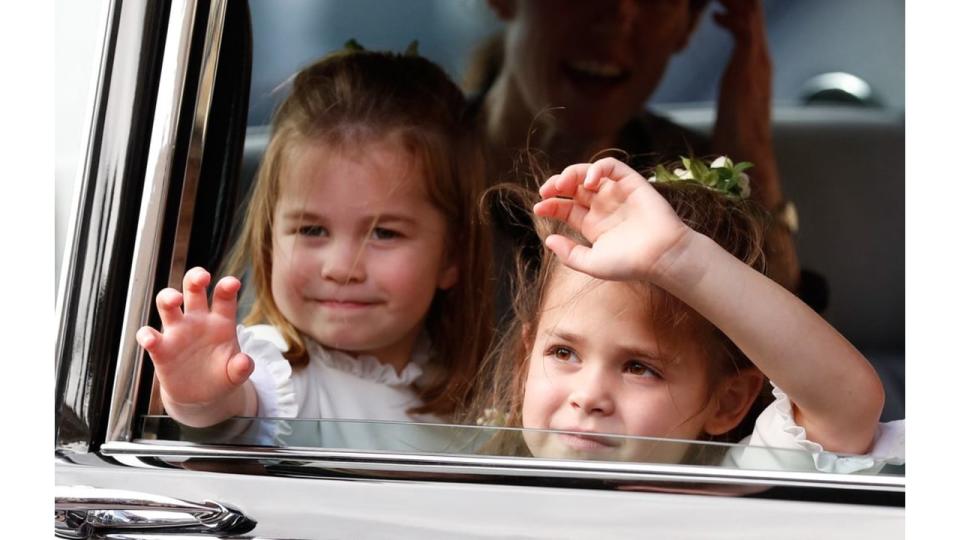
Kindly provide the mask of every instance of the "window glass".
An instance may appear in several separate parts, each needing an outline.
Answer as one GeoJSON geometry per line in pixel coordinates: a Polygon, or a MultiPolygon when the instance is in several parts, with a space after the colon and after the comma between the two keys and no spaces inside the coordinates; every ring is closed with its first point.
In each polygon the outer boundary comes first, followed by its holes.
{"type": "MultiPolygon", "coordinates": [[[[423,454],[457,456],[485,456],[599,461],[620,463],[675,464],[776,471],[815,472],[809,453],[798,450],[712,442],[615,435],[592,435],[588,438],[575,432],[481,426],[365,421],[261,418],[235,418],[208,428],[188,428],[165,416],[146,416],[142,430],[147,438],[177,439],[191,443],[292,448],[321,448],[329,450],[355,450],[399,454],[423,454]]],[[[876,474],[898,476],[904,475],[905,466],[887,465],[876,474]]]]}
{"type": "MultiPolygon", "coordinates": [[[[493,427],[340,420],[239,418],[205,429],[186,428],[166,416],[143,417],[142,437],[202,443],[362,450],[384,452],[523,457],[720,466],[767,470],[809,470],[810,454],[796,450],[752,447],[744,445],[609,435],[586,437],[571,433],[493,427]],[[570,447],[570,443],[580,451],[556,450],[570,447]]],[[[411,0],[400,3],[371,0],[288,1],[281,4],[265,0],[250,0],[253,39],[253,66],[243,175],[248,182],[264,150],[271,112],[285,95],[284,83],[302,66],[354,39],[367,49],[404,51],[414,39],[419,43],[419,53],[443,66],[454,80],[462,81],[470,53],[479,43],[502,27],[484,0],[411,0]]],[[[666,103],[710,101],[725,64],[714,57],[729,52],[715,45],[727,37],[715,29],[696,34],[690,48],[674,60],[652,102],[666,103]]],[[[870,341],[853,331],[851,340],[876,347],[867,356],[884,359],[878,367],[888,384],[888,402],[900,403],[901,411],[887,416],[891,419],[902,417],[902,336],[889,342],[870,341]]],[[[783,51],[793,51],[786,14],[790,11],[785,2],[767,2],[772,53],[789,58],[783,51]]],[[[820,69],[787,60],[775,80],[776,100],[796,99],[800,94],[799,72],[820,69]],[[789,88],[779,81],[792,81],[789,88]]],[[[885,323],[902,321],[902,303],[885,306],[885,323]]],[[[894,110],[902,101],[895,84],[883,94],[894,110]]],[[[870,10],[878,17],[902,18],[902,10],[870,10]]],[[[887,466],[879,474],[903,475],[903,467],[887,466]]],[[[807,213],[803,226],[817,229],[817,217],[807,213]]],[[[902,55],[902,39],[891,44],[902,55]]],[[[886,28],[887,19],[867,28],[886,28]]],[[[889,252],[873,253],[874,259],[890,256],[889,252]]],[[[248,282],[242,291],[248,296],[252,289],[248,282]]],[[[817,2],[826,11],[828,2],[817,2]]],[[[711,25],[707,16],[700,24],[711,25]]]]}

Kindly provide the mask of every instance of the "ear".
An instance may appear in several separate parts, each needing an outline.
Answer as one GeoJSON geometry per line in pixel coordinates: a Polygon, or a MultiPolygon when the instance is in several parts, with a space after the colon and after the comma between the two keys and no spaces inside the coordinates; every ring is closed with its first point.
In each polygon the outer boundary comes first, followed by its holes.
{"type": "Polygon", "coordinates": [[[443,290],[451,289],[459,280],[459,269],[457,264],[452,263],[442,270],[438,278],[437,288],[443,290]]]}
{"type": "Polygon", "coordinates": [[[703,429],[710,435],[721,435],[735,428],[739,424],[750,409],[761,389],[765,379],[762,373],[754,368],[743,370],[736,374],[726,377],[720,385],[714,396],[714,409],[711,417],[707,419],[703,429]]]}
{"type": "Polygon", "coordinates": [[[509,21],[514,17],[516,10],[515,0],[488,0],[488,4],[501,21],[509,21]]]}

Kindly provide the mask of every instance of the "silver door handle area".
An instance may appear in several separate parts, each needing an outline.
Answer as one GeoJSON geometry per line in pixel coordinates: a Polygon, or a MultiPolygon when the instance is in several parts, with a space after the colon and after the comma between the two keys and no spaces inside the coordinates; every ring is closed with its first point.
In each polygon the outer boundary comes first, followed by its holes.
{"type": "Polygon", "coordinates": [[[256,521],[249,519],[239,510],[214,501],[205,501],[201,504],[158,495],[122,490],[104,489],[85,486],[55,486],[55,535],[60,538],[81,539],[109,533],[160,533],[167,532],[190,533],[225,533],[241,534],[252,530],[256,525],[256,521]]]}

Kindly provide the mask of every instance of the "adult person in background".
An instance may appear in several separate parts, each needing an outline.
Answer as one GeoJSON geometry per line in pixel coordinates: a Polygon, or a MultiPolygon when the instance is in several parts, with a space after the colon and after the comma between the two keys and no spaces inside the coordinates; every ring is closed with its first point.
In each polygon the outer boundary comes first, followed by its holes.
{"type": "MultiPolygon", "coordinates": [[[[713,20],[731,33],[735,44],[719,90],[714,133],[710,141],[646,110],[647,102],[662,79],[669,59],[686,46],[709,2],[705,0],[487,0],[506,29],[476,51],[465,81],[466,91],[474,94],[490,146],[492,170],[499,171],[494,182],[515,181],[525,175],[516,158],[532,150],[538,163],[555,172],[569,164],[585,161],[610,148],[627,152],[626,162],[639,170],[678,159],[678,155],[727,155],[735,161],[749,161],[755,165],[750,171],[751,196],[778,218],[766,237],[767,274],[788,289],[811,288],[800,282],[801,274],[791,234],[790,206],[782,192],[773,150],[770,113],[772,66],[768,51],[761,0],[719,0],[723,10],[713,15],[713,20]]],[[[816,308],[824,308],[825,286],[819,285],[803,297],[816,308]]],[[[804,282],[817,277],[804,272],[804,282]]]]}

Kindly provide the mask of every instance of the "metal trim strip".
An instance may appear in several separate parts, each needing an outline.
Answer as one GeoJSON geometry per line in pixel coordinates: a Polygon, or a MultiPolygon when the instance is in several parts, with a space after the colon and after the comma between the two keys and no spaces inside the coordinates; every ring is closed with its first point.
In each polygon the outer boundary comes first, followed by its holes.
{"type": "Polygon", "coordinates": [[[624,463],[489,456],[476,456],[379,452],[312,448],[276,448],[145,442],[111,442],[100,447],[103,454],[113,456],[134,456],[164,458],[257,459],[301,461],[316,465],[354,469],[399,472],[420,472],[441,475],[521,476],[525,477],[633,481],[809,487],[898,492],[905,492],[904,477],[832,474],[813,472],[743,470],[704,466],[636,463],[624,463]]]}
{"type": "MultiPolygon", "coordinates": [[[[143,353],[135,339],[135,333],[146,321],[151,306],[163,211],[166,207],[177,133],[180,129],[179,118],[185,91],[186,77],[198,0],[181,0],[172,3],[169,27],[161,71],[154,126],[149,153],[137,237],[124,317],[125,325],[122,329],[106,436],[107,441],[123,441],[131,438],[143,353]]],[[[184,195],[191,184],[195,188],[206,135],[207,122],[226,11],[226,0],[212,0],[204,43],[197,102],[190,137],[184,195]]],[[[194,203],[188,199],[189,207],[194,203]]]]}

